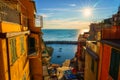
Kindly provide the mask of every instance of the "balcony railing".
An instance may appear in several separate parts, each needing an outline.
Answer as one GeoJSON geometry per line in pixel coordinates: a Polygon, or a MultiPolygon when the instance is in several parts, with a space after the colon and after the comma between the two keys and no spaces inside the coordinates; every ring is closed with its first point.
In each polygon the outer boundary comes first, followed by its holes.
{"type": "Polygon", "coordinates": [[[11,8],[5,3],[4,2],[0,0],[0,21],[4,21],[16,23],[20,24],[20,15],[18,11],[11,8]]]}
{"type": "Polygon", "coordinates": [[[43,17],[38,15],[36,15],[35,22],[35,26],[37,27],[41,27],[42,29],[43,25],[43,17]]]}

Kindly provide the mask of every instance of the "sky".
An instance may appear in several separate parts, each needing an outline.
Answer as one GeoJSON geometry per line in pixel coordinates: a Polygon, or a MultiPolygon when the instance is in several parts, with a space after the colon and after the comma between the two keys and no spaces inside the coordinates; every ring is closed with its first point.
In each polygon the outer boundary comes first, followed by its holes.
{"type": "Polygon", "coordinates": [[[80,29],[84,30],[84,31],[89,29],[89,27],[90,23],[94,22],[98,22],[102,21],[102,20],[107,18],[112,17],[113,14],[117,13],[119,5],[120,5],[120,0],[35,0],[36,4],[37,11],[37,15],[42,15],[43,17],[44,22],[43,27],[43,29],[80,29]],[[84,10],[86,8],[90,8],[91,10],[91,15],[87,16],[85,15],[84,10]]]}

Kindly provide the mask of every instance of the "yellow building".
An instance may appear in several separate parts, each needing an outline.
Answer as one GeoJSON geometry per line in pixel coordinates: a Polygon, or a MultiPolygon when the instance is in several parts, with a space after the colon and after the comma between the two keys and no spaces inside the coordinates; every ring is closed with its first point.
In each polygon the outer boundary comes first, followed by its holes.
{"type": "Polygon", "coordinates": [[[97,43],[93,41],[89,41],[86,43],[86,47],[85,60],[85,74],[84,79],[87,80],[97,80],[98,74],[98,63],[99,57],[97,53],[98,53],[97,50],[98,52],[97,43]]]}
{"type": "Polygon", "coordinates": [[[42,80],[42,64],[41,57],[42,47],[41,49],[42,36],[41,27],[35,27],[35,14],[36,10],[35,6],[35,2],[31,0],[0,0],[0,65],[0,80],[38,80],[42,80]]]}

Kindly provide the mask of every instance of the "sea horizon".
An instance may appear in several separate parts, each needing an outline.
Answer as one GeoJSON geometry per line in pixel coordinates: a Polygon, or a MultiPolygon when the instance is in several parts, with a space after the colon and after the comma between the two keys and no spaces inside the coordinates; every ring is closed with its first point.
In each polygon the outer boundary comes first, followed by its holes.
{"type": "Polygon", "coordinates": [[[80,30],[78,29],[42,29],[43,35],[44,42],[45,41],[77,41],[78,39],[79,33],[80,35],[80,30]]]}

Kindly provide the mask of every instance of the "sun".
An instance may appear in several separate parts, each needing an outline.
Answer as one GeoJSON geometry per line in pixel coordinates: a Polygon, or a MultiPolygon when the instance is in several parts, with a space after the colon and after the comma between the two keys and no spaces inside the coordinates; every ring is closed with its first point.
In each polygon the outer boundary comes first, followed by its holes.
{"type": "Polygon", "coordinates": [[[92,8],[84,8],[83,11],[83,15],[86,17],[90,17],[92,14],[92,8]]]}

